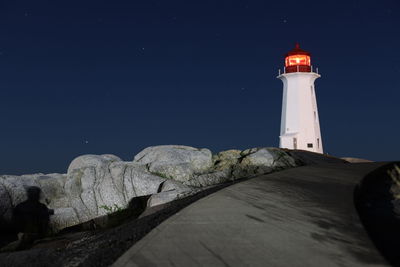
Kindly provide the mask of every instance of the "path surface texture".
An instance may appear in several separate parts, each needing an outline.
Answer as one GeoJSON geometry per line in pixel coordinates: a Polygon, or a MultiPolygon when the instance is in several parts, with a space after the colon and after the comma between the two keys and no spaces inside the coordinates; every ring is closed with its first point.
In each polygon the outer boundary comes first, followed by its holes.
{"type": "Polygon", "coordinates": [[[198,201],[166,220],[133,246],[112,265],[115,266],[271,266],[387,266],[386,262],[374,247],[361,223],[354,205],[353,197],[354,187],[365,175],[383,164],[379,163],[360,163],[358,164],[329,164],[299,167],[250,179],[221,190],[198,201]]]}

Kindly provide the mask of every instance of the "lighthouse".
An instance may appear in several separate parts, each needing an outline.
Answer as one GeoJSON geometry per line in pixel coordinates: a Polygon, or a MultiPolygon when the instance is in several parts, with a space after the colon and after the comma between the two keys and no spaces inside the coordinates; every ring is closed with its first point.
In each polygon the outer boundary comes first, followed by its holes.
{"type": "Polygon", "coordinates": [[[281,119],[280,140],[279,147],[284,148],[306,150],[319,153],[323,153],[322,141],[321,136],[315,89],[314,81],[321,76],[317,72],[313,72],[313,68],[311,64],[311,54],[300,48],[299,44],[296,44],[295,48],[285,55],[285,65],[284,72],[279,71],[277,78],[281,79],[283,83],[283,95],[281,119]]]}

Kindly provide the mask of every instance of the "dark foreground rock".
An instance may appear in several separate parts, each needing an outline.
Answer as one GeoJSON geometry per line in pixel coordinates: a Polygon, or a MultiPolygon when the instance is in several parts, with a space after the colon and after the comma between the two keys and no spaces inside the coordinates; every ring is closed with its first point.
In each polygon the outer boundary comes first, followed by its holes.
{"type": "Polygon", "coordinates": [[[372,172],[366,176],[356,189],[355,194],[355,202],[362,221],[371,238],[379,250],[393,266],[400,266],[400,255],[399,251],[400,245],[400,170],[399,163],[391,163],[372,172]]]}

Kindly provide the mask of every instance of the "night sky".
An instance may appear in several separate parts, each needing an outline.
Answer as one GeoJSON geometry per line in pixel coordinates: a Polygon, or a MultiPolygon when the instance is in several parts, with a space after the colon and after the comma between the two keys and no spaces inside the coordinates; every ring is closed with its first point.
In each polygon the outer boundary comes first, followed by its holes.
{"type": "Polygon", "coordinates": [[[0,1],[0,8],[0,174],[18,174],[40,172],[65,172],[71,160],[82,154],[114,154],[129,161],[142,149],[151,145],[178,144],[210,148],[214,153],[231,148],[244,149],[253,147],[278,146],[282,97],[282,82],[276,78],[279,68],[283,67],[284,54],[293,48],[296,42],[312,54],[312,63],[323,76],[315,82],[324,150],[331,155],[360,157],[375,160],[399,160],[400,142],[400,4],[399,0],[299,1],[149,1],[42,1],[0,1]]]}

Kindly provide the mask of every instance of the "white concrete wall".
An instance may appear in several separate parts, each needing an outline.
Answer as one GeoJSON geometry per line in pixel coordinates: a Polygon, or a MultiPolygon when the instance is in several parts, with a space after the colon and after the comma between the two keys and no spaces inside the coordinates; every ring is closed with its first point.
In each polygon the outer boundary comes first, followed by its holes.
{"type": "Polygon", "coordinates": [[[315,79],[320,78],[319,74],[311,72],[297,72],[293,73],[286,73],[277,77],[283,81],[283,95],[281,120],[280,143],[280,147],[285,148],[306,150],[316,152],[323,153],[322,141],[321,137],[317,104],[314,83],[315,79]],[[294,139],[296,140],[297,146],[296,148],[294,146],[294,139]],[[308,147],[308,144],[313,144],[312,148],[308,147]]]}

